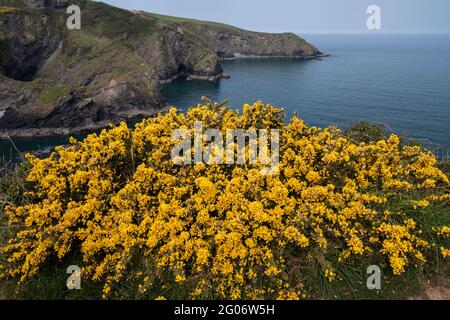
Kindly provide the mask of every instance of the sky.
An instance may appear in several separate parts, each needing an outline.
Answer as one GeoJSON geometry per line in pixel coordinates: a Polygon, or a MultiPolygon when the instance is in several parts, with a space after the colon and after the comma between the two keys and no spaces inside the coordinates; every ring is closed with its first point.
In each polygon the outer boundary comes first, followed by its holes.
{"type": "Polygon", "coordinates": [[[104,2],[127,9],[141,10],[163,14],[225,23],[251,30],[274,32],[321,33],[365,33],[370,32],[393,33],[450,33],[450,0],[277,0],[135,0],[102,0],[104,2]],[[381,30],[372,31],[368,30],[366,22],[369,16],[366,9],[371,5],[378,5],[381,10],[381,30]]]}

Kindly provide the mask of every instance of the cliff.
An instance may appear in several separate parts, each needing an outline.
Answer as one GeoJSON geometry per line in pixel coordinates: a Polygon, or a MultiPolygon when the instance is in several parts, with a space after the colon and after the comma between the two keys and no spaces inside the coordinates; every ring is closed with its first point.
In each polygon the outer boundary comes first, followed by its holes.
{"type": "Polygon", "coordinates": [[[82,30],[67,30],[66,20],[69,16],[66,12],[67,0],[0,0],[0,131],[2,136],[28,136],[66,134],[103,127],[109,123],[133,117],[152,115],[164,106],[164,98],[161,93],[161,86],[179,76],[211,81],[225,76],[220,63],[225,59],[250,56],[298,58],[303,59],[322,56],[319,51],[299,37],[291,33],[275,34],[252,32],[221,24],[164,16],[143,12],[133,12],[92,1],[69,1],[80,6],[82,14],[82,30]]]}

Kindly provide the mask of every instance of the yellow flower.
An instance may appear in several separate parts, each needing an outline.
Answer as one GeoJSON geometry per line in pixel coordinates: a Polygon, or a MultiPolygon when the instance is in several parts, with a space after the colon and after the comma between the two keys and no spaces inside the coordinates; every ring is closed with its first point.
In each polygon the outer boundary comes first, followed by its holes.
{"type": "Polygon", "coordinates": [[[331,269],[326,268],[324,274],[326,279],[330,282],[331,282],[335,279],[336,275],[334,271],[331,269]]]}
{"type": "Polygon", "coordinates": [[[184,275],[178,274],[177,274],[175,278],[175,281],[179,283],[182,282],[183,282],[187,279],[186,278],[184,275]]]}
{"type": "Polygon", "coordinates": [[[449,249],[442,247],[440,248],[442,256],[445,258],[450,257],[450,249],[449,249]]]}
{"type": "Polygon", "coordinates": [[[448,236],[450,233],[450,227],[446,226],[443,226],[439,228],[437,227],[433,227],[433,229],[436,233],[438,235],[444,237],[448,236]]]}
{"type": "MultiPolygon", "coordinates": [[[[326,263],[339,254],[338,264],[352,258],[361,260],[372,258],[375,253],[389,263],[394,274],[402,274],[408,266],[423,263],[433,244],[428,243],[419,223],[407,207],[424,208],[436,202],[449,200],[447,176],[437,168],[435,156],[419,147],[403,146],[395,135],[373,143],[358,143],[346,138],[339,129],[310,127],[296,117],[285,123],[282,110],[259,102],[244,106],[241,113],[230,108],[207,103],[180,113],[175,109],[140,122],[132,130],[124,123],[88,137],[80,142],[71,139],[71,146],[57,148],[48,158],[41,159],[28,155],[29,168],[26,179],[25,201],[17,206],[7,205],[4,210],[9,223],[15,231],[0,248],[3,263],[0,267],[1,274],[24,282],[43,271],[50,261],[68,259],[73,252],[80,252],[83,262],[83,278],[104,284],[103,297],[114,296],[117,283],[127,280],[134,281],[141,292],[168,292],[174,276],[177,284],[189,298],[213,297],[220,299],[304,299],[302,276],[291,261],[326,263]],[[263,128],[280,130],[280,160],[278,174],[271,176],[260,175],[262,164],[216,165],[199,164],[178,166],[172,162],[171,152],[176,143],[172,138],[173,131],[182,128],[192,132],[196,121],[202,121],[204,128],[217,128],[225,135],[227,129],[246,129],[263,128]]],[[[441,236],[449,235],[449,226],[435,226],[436,233],[441,236]]],[[[336,277],[335,271],[328,267],[324,272],[325,279],[332,282],[336,277]]],[[[449,250],[441,247],[442,256],[448,257],[449,250]]]]}

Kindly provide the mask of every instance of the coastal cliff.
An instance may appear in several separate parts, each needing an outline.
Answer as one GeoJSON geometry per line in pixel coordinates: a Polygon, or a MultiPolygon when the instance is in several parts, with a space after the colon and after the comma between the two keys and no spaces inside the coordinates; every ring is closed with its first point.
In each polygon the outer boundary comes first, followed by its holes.
{"type": "Polygon", "coordinates": [[[67,134],[104,127],[109,123],[140,116],[150,116],[161,110],[165,105],[161,90],[162,86],[181,76],[191,79],[213,81],[225,77],[221,65],[222,60],[246,57],[276,57],[304,59],[321,57],[321,52],[293,33],[273,34],[247,31],[223,24],[164,16],[140,11],[129,11],[92,1],[70,1],[70,4],[79,4],[82,14],[81,30],[69,30],[66,26],[68,0],[0,0],[0,136],[38,136],[67,134]]]}

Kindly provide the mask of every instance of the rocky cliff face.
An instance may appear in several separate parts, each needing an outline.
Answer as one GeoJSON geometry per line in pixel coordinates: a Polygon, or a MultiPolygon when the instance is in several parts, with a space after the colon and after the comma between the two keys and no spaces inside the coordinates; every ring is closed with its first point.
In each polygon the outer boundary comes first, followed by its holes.
{"type": "Polygon", "coordinates": [[[190,33],[196,35],[201,35],[201,39],[198,39],[202,44],[215,52],[219,57],[227,59],[246,57],[272,57],[295,58],[303,58],[316,57],[321,54],[316,48],[293,33],[283,33],[279,34],[256,32],[252,32],[221,24],[190,20],[186,19],[180,19],[178,23],[180,30],[185,30],[190,33]]]}
{"type": "Polygon", "coordinates": [[[315,48],[294,34],[272,34],[251,32],[220,24],[163,16],[142,12],[132,12],[91,1],[70,1],[71,4],[79,4],[82,12],[82,30],[67,30],[66,25],[66,0],[0,0],[0,135],[23,136],[66,134],[103,127],[108,123],[138,116],[147,116],[159,111],[165,102],[161,94],[161,86],[179,76],[212,81],[224,76],[221,66],[222,59],[252,56],[302,58],[318,57],[322,54],[315,48]]]}

